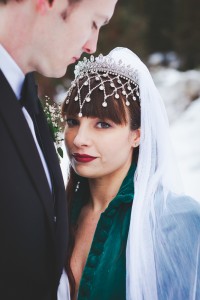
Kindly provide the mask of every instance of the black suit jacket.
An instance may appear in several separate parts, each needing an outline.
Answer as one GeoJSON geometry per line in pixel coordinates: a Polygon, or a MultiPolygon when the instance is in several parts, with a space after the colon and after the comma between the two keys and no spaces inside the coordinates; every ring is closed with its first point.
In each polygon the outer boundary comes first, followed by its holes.
{"type": "Polygon", "coordinates": [[[58,159],[44,114],[38,99],[38,111],[35,115],[35,119],[37,123],[42,141],[44,154],[51,176],[53,188],[53,194],[50,190],[44,170],[30,130],[21,108],[20,104],[0,69],[0,186],[0,299],[5,300],[17,299],[24,300],[49,300],[56,299],[56,293],[64,263],[67,245],[67,229],[68,231],[65,191],[62,176],[59,165],[58,159]]]}

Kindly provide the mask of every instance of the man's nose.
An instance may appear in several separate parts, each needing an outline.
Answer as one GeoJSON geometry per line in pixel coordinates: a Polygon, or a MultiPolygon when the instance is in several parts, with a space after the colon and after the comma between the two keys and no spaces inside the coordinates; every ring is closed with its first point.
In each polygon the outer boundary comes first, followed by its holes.
{"type": "Polygon", "coordinates": [[[84,52],[88,53],[89,54],[95,53],[97,48],[97,44],[99,33],[99,31],[96,31],[96,32],[92,34],[92,36],[88,40],[83,47],[84,52]]]}

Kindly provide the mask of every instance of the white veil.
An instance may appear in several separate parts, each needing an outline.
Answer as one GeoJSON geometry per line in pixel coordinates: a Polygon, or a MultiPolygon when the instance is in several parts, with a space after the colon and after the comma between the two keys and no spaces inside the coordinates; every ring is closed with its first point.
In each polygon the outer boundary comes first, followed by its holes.
{"type": "Polygon", "coordinates": [[[126,287],[126,300],[173,300],[200,299],[200,212],[199,204],[190,198],[185,196],[181,195],[181,186],[178,173],[176,170],[175,163],[171,149],[167,115],[161,98],[154,84],[151,76],[147,68],[133,52],[125,48],[116,48],[107,55],[117,62],[121,60],[124,65],[135,69],[138,74],[138,82],[140,91],[141,107],[141,139],[139,153],[138,163],[134,180],[135,193],[132,210],[127,246],[126,261],[127,268],[126,287]]]}

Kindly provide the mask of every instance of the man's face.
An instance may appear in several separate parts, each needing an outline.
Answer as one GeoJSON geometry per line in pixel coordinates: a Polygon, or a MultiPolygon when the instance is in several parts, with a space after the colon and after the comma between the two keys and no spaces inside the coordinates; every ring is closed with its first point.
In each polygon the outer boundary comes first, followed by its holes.
{"type": "Polygon", "coordinates": [[[81,0],[74,4],[69,5],[66,0],[54,0],[53,5],[49,7],[48,0],[45,8],[39,10],[37,24],[34,30],[34,41],[36,41],[33,46],[34,51],[32,57],[32,69],[33,69],[46,76],[53,77],[60,77],[64,75],[68,65],[75,62],[80,57],[83,52],[92,53],[96,51],[97,42],[100,28],[107,23],[108,23],[113,14],[117,0],[81,0]]]}

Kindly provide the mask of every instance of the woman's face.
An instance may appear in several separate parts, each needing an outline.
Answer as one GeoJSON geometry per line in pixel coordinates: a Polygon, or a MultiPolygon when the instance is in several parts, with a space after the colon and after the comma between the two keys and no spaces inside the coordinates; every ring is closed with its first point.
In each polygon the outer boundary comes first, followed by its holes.
{"type": "Polygon", "coordinates": [[[65,143],[71,164],[77,174],[87,178],[100,178],[117,174],[125,168],[127,169],[131,163],[134,144],[139,141],[139,130],[130,131],[130,124],[119,125],[109,120],[102,120],[98,118],[86,117],[81,117],[83,118],[67,116],[66,118],[65,137],[65,143]]]}

